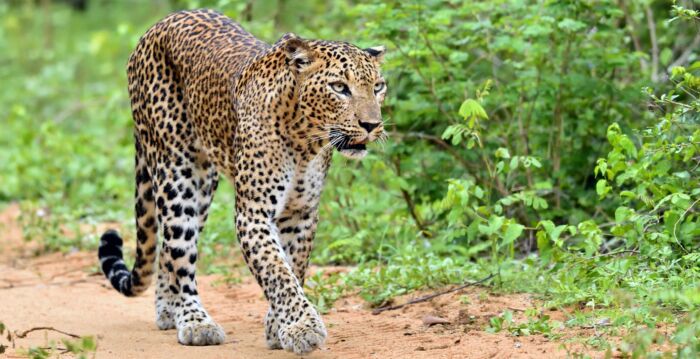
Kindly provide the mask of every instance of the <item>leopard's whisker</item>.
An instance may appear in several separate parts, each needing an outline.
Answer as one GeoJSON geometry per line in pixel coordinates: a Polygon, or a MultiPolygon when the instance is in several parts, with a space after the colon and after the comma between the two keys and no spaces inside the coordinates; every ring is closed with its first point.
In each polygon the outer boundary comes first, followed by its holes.
{"type": "Polygon", "coordinates": [[[311,160],[310,163],[312,163],[316,160],[318,156],[325,153],[330,147],[334,145],[333,141],[332,141],[327,144],[321,147],[321,148],[311,160]]]}

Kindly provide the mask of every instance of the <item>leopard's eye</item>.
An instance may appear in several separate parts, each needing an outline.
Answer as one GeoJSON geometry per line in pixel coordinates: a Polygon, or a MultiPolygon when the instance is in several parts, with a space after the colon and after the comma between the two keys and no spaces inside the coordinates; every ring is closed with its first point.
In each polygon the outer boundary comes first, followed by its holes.
{"type": "Polygon", "coordinates": [[[385,87],[385,82],[380,82],[376,84],[375,83],[374,89],[374,93],[377,94],[382,91],[385,87]]]}
{"type": "Polygon", "coordinates": [[[349,88],[345,83],[339,82],[329,83],[330,88],[335,92],[342,95],[348,96],[352,95],[349,88]]]}

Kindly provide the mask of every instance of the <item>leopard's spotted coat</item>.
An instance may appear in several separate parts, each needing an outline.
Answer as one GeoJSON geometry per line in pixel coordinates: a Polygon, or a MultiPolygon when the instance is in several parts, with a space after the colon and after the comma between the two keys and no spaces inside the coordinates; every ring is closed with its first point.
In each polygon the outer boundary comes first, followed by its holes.
{"type": "Polygon", "coordinates": [[[114,230],[103,234],[99,254],[103,271],[117,290],[128,296],[140,294],[149,286],[159,252],[156,294],[156,323],[160,329],[176,328],[179,343],[190,345],[221,344],[226,334],[202,306],[198,295],[195,274],[198,237],[203,228],[220,173],[232,180],[236,190],[236,223],[238,238],[247,264],[271,304],[265,320],[267,346],[306,353],[322,345],[327,333],[321,318],[304,294],[302,288],[318,217],[318,202],[334,147],[347,157],[360,158],[366,153],[365,144],[384,135],[380,107],[386,90],[379,69],[383,47],[361,49],[343,42],[304,40],[288,33],[271,46],[255,38],[230,19],[214,11],[200,10],[174,13],[153,26],[141,39],[128,62],[129,90],[135,124],[137,249],[134,268],[129,272],[122,258],[122,239],[114,230]],[[163,238],[161,250],[156,252],[158,232],[163,238]]]}

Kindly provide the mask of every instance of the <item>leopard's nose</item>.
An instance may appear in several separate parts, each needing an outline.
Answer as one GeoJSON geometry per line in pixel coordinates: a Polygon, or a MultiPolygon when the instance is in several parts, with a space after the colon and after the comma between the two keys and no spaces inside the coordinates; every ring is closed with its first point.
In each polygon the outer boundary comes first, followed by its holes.
{"type": "Polygon", "coordinates": [[[380,125],[380,122],[367,122],[359,121],[359,123],[360,127],[364,128],[368,133],[371,133],[373,129],[374,129],[380,125]]]}

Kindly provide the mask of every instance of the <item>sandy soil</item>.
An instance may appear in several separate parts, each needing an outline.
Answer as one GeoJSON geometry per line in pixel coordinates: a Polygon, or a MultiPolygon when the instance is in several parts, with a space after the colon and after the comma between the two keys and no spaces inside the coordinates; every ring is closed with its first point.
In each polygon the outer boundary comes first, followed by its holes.
{"type": "MultiPolygon", "coordinates": [[[[17,224],[18,206],[10,206],[0,213],[0,320],[13,332],[22,332],[31,328],[47,326],[82,336],[95,336],[98,344],[96,358],[296,358],[293,354],[278,350],[272,351],[265,347],[262,322],[267,305],[258,286],[248,276],[242,283],[233,285],[215,284],[216,276],[199,277],[200,291],[205,306],[227,332],[227,342],[222,346],[189,347],[178,345],[175,330],[161,331],[156,328],[154,320],[154,292],[135,298],[126,298],[114,291],[98,270],[96,254],[82,252],[31,256],[31,245],[22,241],[20,228],[17,224]]],[[[352,297],[339,300],[332,311],[323,316],[330,335],[324,347],[304,357],[313,358],[545,358],[567,357],[567,353],[561,347],[562,342],[551,341],[542,336],[514,337],[503,333],[491,334],[484,331],[490,318],[507,309],[515,311],[517,317],[523,318],[522,311],[536,304],[528,295],[497,296],[488,294],[484,288],[469,288],[461,293],[442,296],[430,301],[374,315],[360,299],[352,297]],[[448,324],[426,325],[422,320],[428,314],[449,320],[448,324]],[[468,296],[469,304],[459,303],[460,294],[468,296]]],[[[63,334],[42,330],[29,333],[24,339],[16,338],[5,355],[10,358],[22,357],[27,348],[34,346],[46,346],[49,341],[67,337],[63,334]]],[[[603,354],[585,350],[580,344],[567,344],[570,348],[597,357],[603,354]]],[[[550,311],[550,316],[564,320],[563,313],[550,311]]],[[[0,344],[8,345],[6,338],[0,338],[0,344]]],[[[401,297],[396,302],[409,300],[401,297]]]]}

